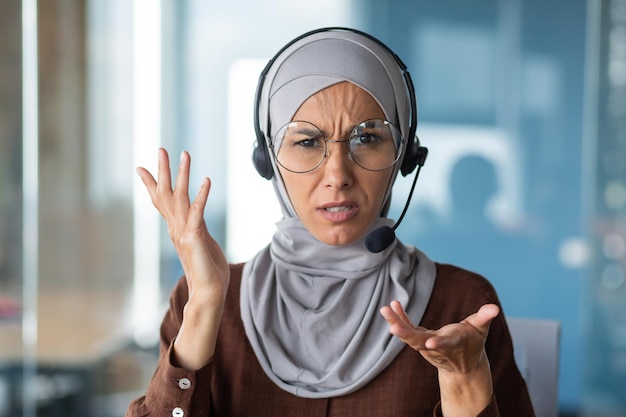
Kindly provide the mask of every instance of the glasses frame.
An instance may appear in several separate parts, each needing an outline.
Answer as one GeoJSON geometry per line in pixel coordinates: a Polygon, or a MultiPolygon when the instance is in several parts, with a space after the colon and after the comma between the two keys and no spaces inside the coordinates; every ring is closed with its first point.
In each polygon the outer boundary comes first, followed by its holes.
{"type": "MultiPolygon", "coordinates": [[[[289,168],[282,164],[277,157],[275,150],[276,135],[273,136],[270,141],[269,146],[273,158],[275,162],[287,171],[299,174],[303,174],[311,172],[320,167],[328,156],[328,143],[343,143],[350,142],[351,138],[338,140],[326,138],[321,129],[313,123],[303,120],[293,120],[278,129],[277,134],[281,132],[285,127],[298,122],[306,123],[316,128],[322,135],[324,142],[324,152],[323,156],[315,166],[305,171],[297,171],[289,168]]],[[[367,119],[354,125],[350,131],[350,137],[358,126],[365,124],[368,122],[383,122],[383,124],[392,126],[397,132],[400,138],[398,146],[398,151],[396,157],[393,162],[384,168],[376,169],[367,168],[360,164],[354,157],[351,149],[349,148],[348,156],[351,161],[360,167],[368,171],[377,172],[386,170],[396,165],[403,155],[406,144],[406,140],[401,133],[401,130],[394,124],[385,119],[375,119],[367,119]]]]}

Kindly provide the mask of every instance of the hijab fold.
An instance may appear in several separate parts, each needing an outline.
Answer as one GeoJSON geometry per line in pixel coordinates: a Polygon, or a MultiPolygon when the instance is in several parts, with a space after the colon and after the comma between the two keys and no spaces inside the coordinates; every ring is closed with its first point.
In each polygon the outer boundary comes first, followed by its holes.
{"type": "MultiPolygon", "coordinates": [[[[285,219],[278,222],[278,231],[270,244],[244,266],[245,279],[241,288],[242,316],[248,338],[264,371],[280,388],[299,396],[314,398],[337,396],[349,393],[363,386],[389,365],[405,345],[388,332],[388,325],[378,310],[393,300],[399,300],[414,323],[419,323],[426,307],[434,282],[435,266],[424,254],[397,241],[381,253],[373,254],[363,250],[363,240],[341,247],[326,245],[316,240],[298,220],[285,219]],[[296,251],[296,247],[307,247],[305,252],[296,251]]],[[[379,219],[373,227],[392,224],[389,219],[379,219]]]]}

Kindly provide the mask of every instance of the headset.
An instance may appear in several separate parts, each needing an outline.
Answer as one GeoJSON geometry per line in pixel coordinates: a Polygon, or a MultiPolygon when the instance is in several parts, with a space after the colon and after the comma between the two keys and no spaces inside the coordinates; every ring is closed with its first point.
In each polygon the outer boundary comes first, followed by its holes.
{"type": "MultiPolygon", "coordinates": [[[[265,139],[265,135],[260,126],[259,113],[261,96],[266,76],[277,59],[291,46],[302,39],[317,33],[328,31],[345,31],[354,33],[369,39],[378,45],[392,57],[403,77],[410,102],[410,123],[405,154],[401,164],[400,171],[404,177],[418,167],[404,207],[402,212],[398,219],[392,227],[382,226],[368,233],[364,243],[366,248],[373,253],[381,252],[390,246],[396,238],[395,231],[402,221],[407,211],[421,170],[428,154],[428,149],[420,145],[416,132],[418,112],[414,86],[407,68],[400,58],[384,44],[373,36],[359,30],[342,27],[328,27],[309,31],[287,43],[268,63],[261,73],[259,79],[255,96],[254,109],[254,125],[256,136],[252,157],[253,163],[257,171],[263,178],[272,179],[274,174],[270,152],[265,139]]],[[[268,111],[267,129],[270,130],[269,112],[268,111]]]]}
{"type": "MultiPolygon", "coordinates": [[[[307,32],[297,37],[285,45],[268,63],[260,74],[255,96],[254,109],[254,127],[256,135],[256,140],[254,145],[252,159],[257,172],[264,178],[269,180],[274,176],[270,152],[267,146],[264,133],[261,129],[259,115],[261,96],[266,76],[276,60],[291,46],[297,42],[307,37],[321,32],[332,31],[345,31],[355,33],[371,40],[381,47],[393,58],[404,78],[406,90],[410,100],[410,123],[405,154],[401,164],[400,172],[405,176],[412,172],[419,164],[420,168],[424,164],[427,154],[427,149],[421,146],[416,135],[418,112],[414,86],[407,68],[400,58],[387,46],[371,35],[355,29],[344,27],[326,27],[307,32]]],[[[267,128],[269,132],[269,113],[268,111],[267,128]]]]}

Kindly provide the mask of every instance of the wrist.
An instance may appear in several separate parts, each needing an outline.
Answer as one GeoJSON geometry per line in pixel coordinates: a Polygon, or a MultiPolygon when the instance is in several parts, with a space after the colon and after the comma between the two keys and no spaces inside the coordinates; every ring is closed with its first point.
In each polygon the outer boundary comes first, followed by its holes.
{"type": "Polygon", "coordinates": [[[222,299],[217,302],[211,302],[209,298],[203,297],[197,292],[195,295],[190,297],[187,303],[183,309],[183,319],[178,333],[174,342],[173,357],[178,365],[183,368],[189,370],[197,370],[203,367],[210,361],[214,354],[220,324],[223,312],[224,300],[222,299]]]}
{"type": "Polygon", "coordinates": [[[475,369],[465,372],[460,372],[440,370],[438,374],[441,394],[441,405],[443,417],[474,417],[487,407],[491,400],[493,395],[493,387],[489,361],[485,358],[475,369]]]}
{"type": "Polygon", "coordinates": [[[219,289],[201,289],[196,288],[190,290],[188,298],[183,310],[183,317],[189,316],[189,318],[196,317],[205,317],[209,314],[214,314],[222,311],[225,303],[225,293],[219,289]]]}

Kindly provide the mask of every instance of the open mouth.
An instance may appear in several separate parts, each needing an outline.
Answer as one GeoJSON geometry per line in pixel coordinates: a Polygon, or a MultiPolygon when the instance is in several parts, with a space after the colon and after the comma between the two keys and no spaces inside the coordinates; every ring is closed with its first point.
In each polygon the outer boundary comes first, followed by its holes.
{"type": "Polygon", "coordinates": [[[353,206],[337,206],[335,207],[328,207],[324,209],[326,211],[335,213],[351,211],[349,210],[353,209],[353,206]]]}

